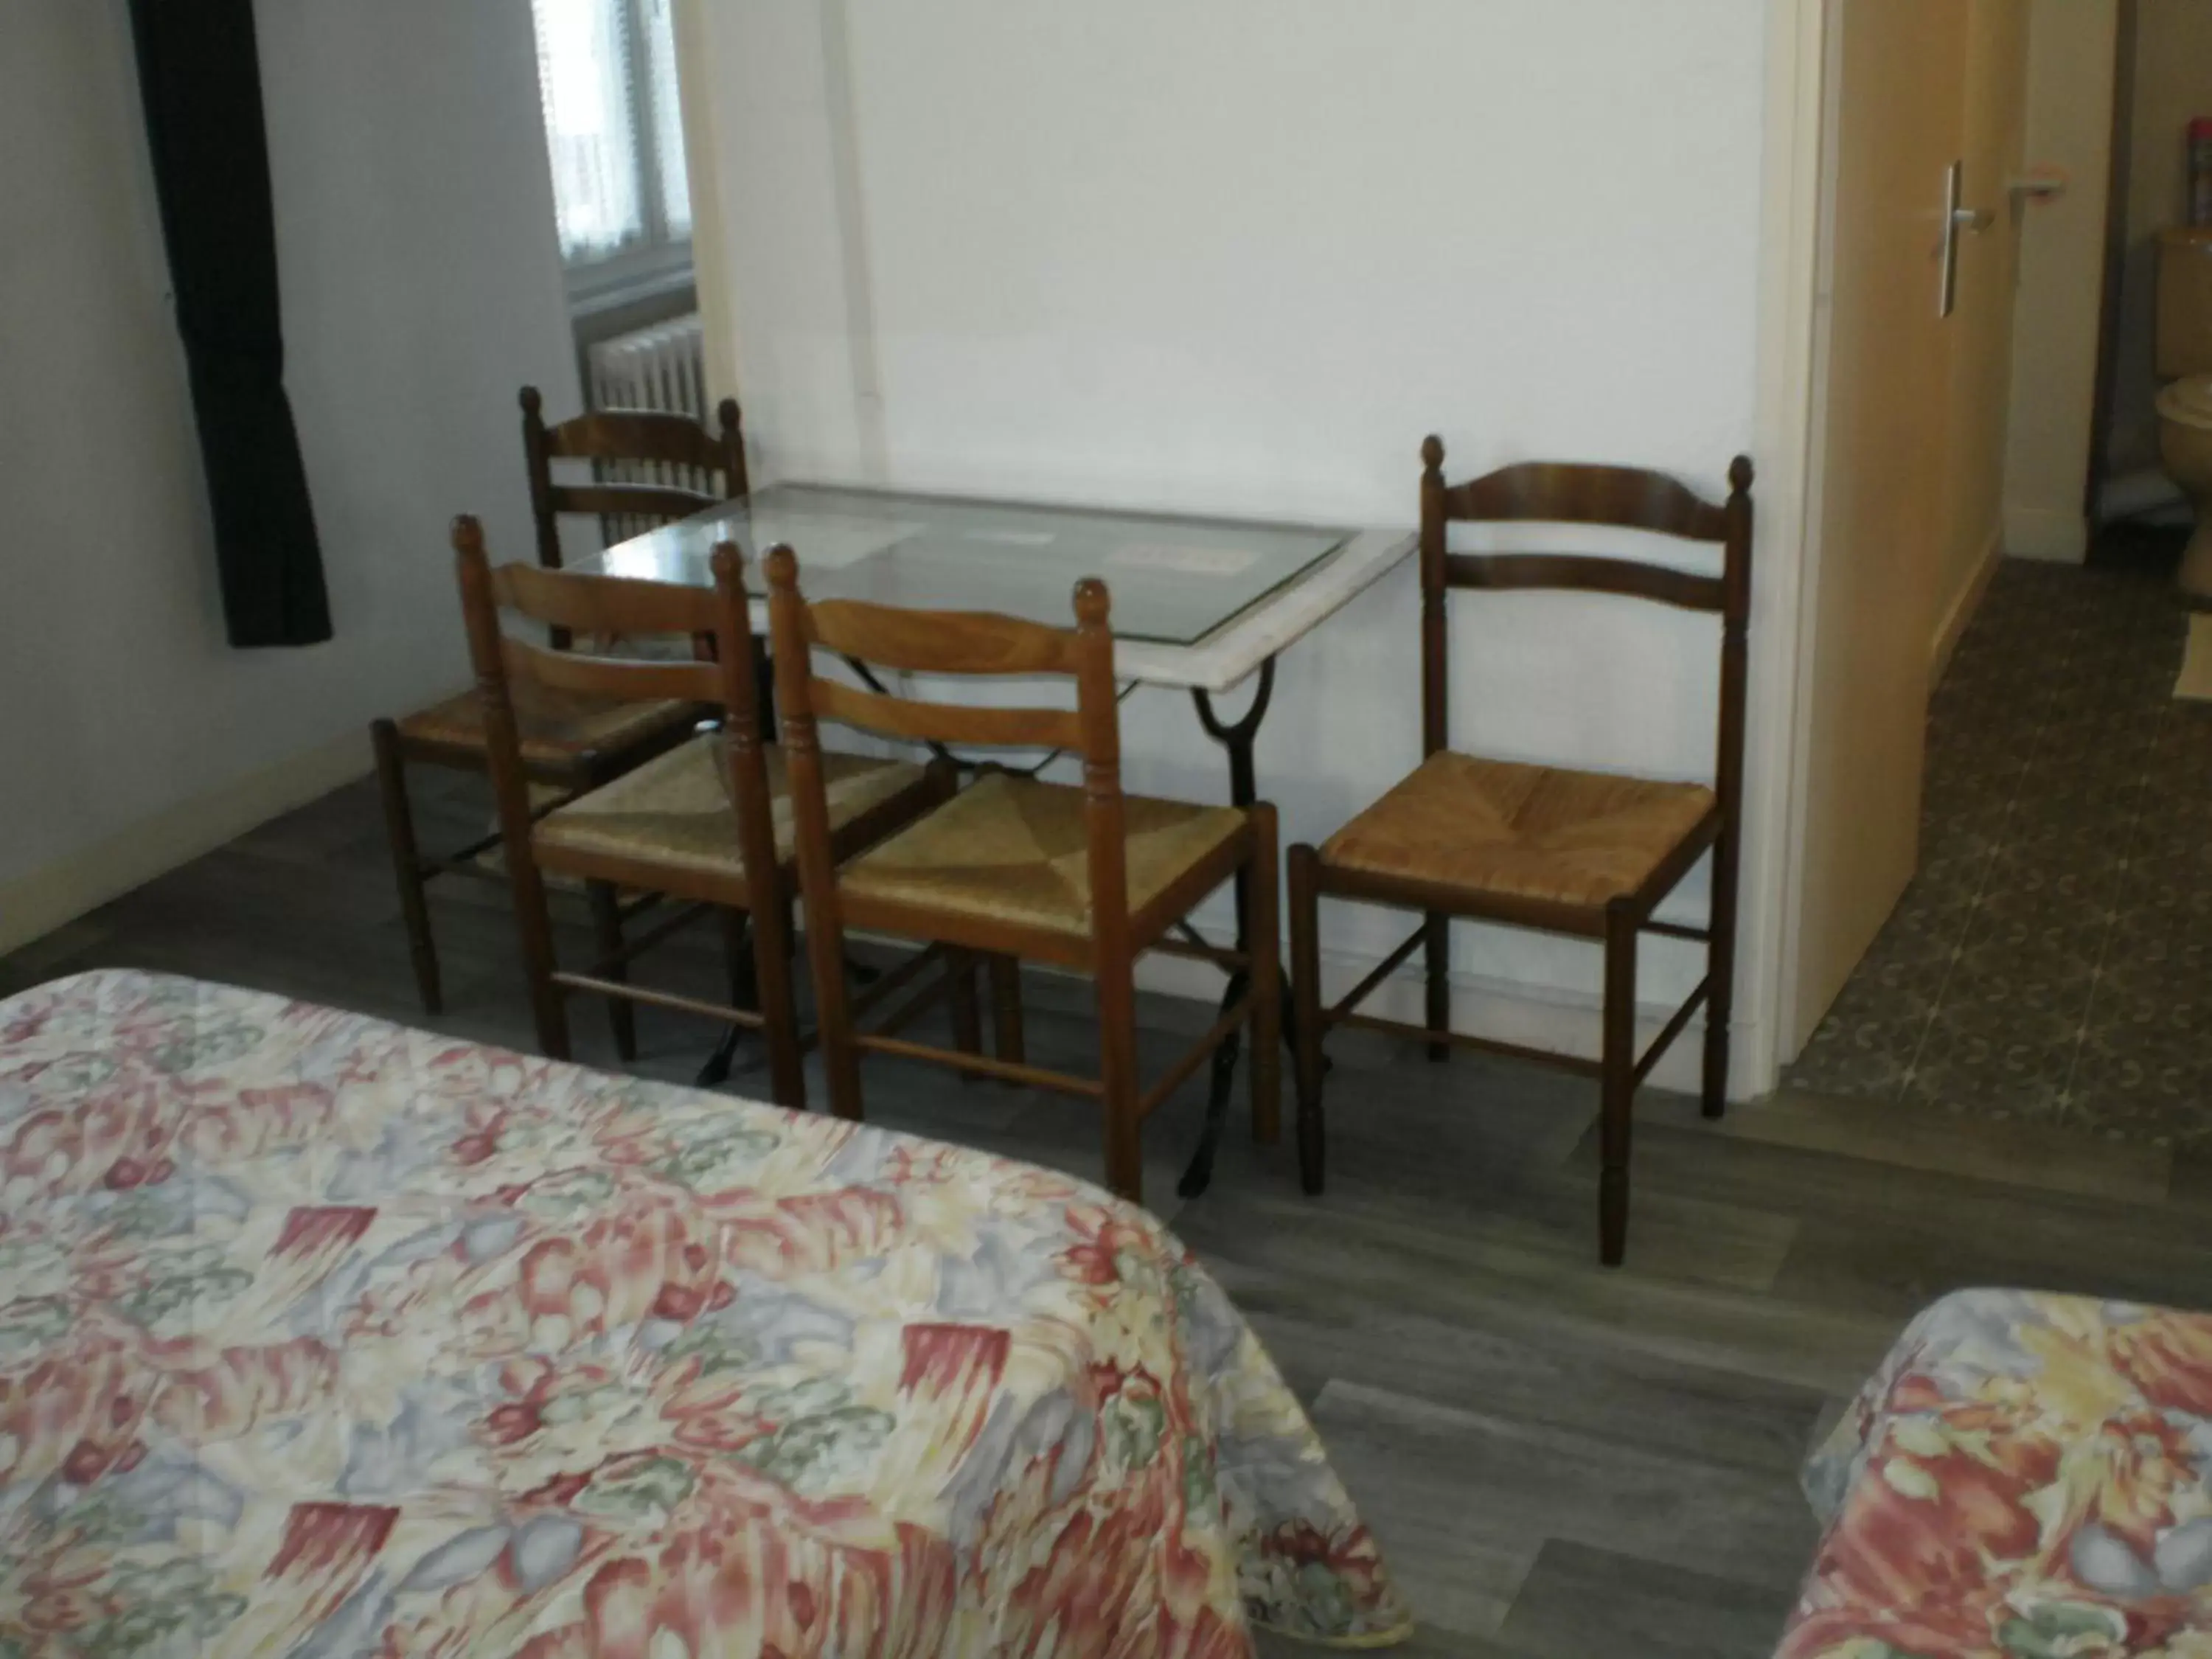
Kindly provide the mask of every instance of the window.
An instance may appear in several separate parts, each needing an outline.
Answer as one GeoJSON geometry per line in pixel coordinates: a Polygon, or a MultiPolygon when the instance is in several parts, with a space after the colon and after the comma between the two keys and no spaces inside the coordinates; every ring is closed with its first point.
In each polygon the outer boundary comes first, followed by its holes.
{"type": "Polygon", "coordinates": [[[532,0],[542,98],[562,252],[570,272],[572,295],[580,302],[630,295],[690,280],[691,216],[684,154],[672,13],[675,0],[532,0]]]}

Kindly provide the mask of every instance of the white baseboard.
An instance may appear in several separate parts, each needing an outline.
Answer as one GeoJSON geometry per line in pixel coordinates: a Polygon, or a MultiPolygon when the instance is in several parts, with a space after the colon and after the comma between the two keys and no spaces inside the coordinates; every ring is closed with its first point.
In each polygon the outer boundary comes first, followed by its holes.
{"type": "MultiPolygon", "coordinates": [[[[1579,1059],[1595,1059],[1601,1048],[1601,1006],[1597,995],[1458,973],[1453,979],[1453,1027],[1460,1032],[1579,1059]]],[[[1219,969],[1191,958],[1157,956],[1140,959],[1136,974],[1139,989],[1206,1003],[1218,1000],[1224,980],[1219,969]]],[[[1692,1095],[1702,1088],[1704,1018],[1692,1018],[1650,1075],[1650,1086],[1692,1095]]],[[[1425,986],[1418,969],[1407,968],[1384,982],[1363,1006],[1363,1012],[1418,1024],[1425,1020],[1425,986]]],[[[1740,1103],[1753,1098],[1752,1058],[1757,1051],[1757,1028],[1739,1018],[1732,1026],[1730,1098],[1740,1103]]],[[[1381,957],[1324,952],[1324,981],[1329,994],[1340,996],[1379,964],[1381,957]]],[[[1638,1010],[1638,1050],[1654,1040],[1676,1010],[1644,1004],[1638,1010]]]]}
{"type": "Polygon", "coordinates": [[[1930,684],[1940,683],[1960,641],[1976,613],[1999,566],[2005,546],[2000,532],[1994,528],[1971,576],[1954,599],[1940,625],[1933,645],[1930,684]]]}
{"type": "Polygon", "coordinates": [[[352,733],[176,805],[83,850],[0,885],[0,955],[14,951],[129,891],[329,791],[365,775],[374,765],[366,731],[352,733]]]}
{"type": "Polygon", "coordinates": [[[2045,562],[2079,564],[2086,562],[2090,543],[2090,526],[2084,514],[2045,509],[2007,507],[2004,513],[2003,551],[2010,556],[2045,562]]]}

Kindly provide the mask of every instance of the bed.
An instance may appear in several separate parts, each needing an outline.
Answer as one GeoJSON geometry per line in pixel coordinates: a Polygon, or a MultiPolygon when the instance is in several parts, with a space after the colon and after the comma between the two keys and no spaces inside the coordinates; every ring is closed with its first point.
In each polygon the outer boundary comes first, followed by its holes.
{"type": "Polygon", "coordinates": [[[0,1655],[768,1655],[1243,1656],[1255,1626],[1343,1647],[1386,1646],[1411,1634],[1408,1613],[1300,1407],[1222,1292],[1150,1216],[1064,1176],[908,1137],[507,1053],[352,1015],[174,977],[112,970],[59,981],[0,1003],[0,1655]]]}
{"type": "Polygon", "coordinates": [[[1978,1290],[1949,1296],[1916,1321],[1808,1467],[1808,1488],[1829,1527],[1780,1652],[1787,1659],[2212,1659],[2212,1316],[2056,1295],[1978,1290]]]}

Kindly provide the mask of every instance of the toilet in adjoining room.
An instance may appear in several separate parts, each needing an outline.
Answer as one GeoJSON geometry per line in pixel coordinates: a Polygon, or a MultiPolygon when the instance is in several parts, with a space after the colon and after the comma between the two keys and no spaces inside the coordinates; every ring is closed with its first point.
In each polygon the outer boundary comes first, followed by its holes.
{"type": "Polygon", "coordinates": [[[2161,238],[2157,331],[2158,374],[2167,384],[2158,397],[2162,461],[2167,474],[2188,497],[2197,514],[2197,531],[2183,561],[2178,580],[2187,592],[2212,599],[2212,226],[2168,230],[2161,238]]]}

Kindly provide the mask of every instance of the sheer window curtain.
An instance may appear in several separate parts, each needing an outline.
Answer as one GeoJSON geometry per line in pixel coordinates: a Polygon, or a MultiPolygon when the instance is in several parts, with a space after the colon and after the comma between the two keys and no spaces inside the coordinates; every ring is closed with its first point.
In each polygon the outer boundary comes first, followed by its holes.
{"type": "Polygon", "coordinates": [[[564,258],[573,264],[605,259],[635,248],[683,241],[692,231],[672,0],[533,0],[540,84],[564,258]]]}

